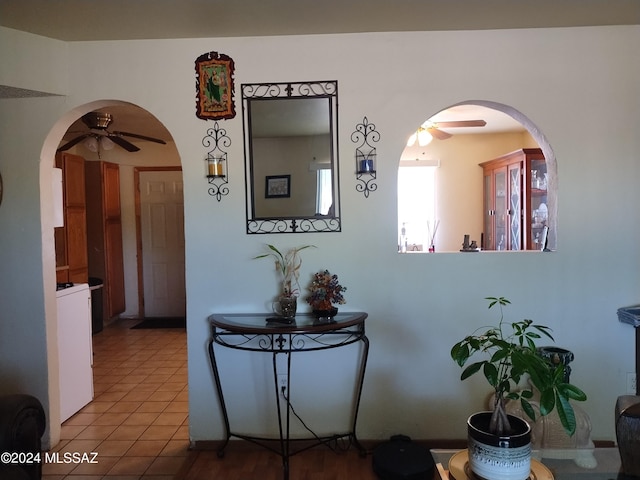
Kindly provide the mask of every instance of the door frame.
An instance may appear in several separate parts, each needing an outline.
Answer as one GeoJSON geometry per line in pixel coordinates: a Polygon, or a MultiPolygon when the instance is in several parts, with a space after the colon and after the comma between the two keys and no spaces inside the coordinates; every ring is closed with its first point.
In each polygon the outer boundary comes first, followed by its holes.
{"type": "Polygon", "coordinates": [[[169,166],[163,167],[159,166],[151,167],[134,167],[133,173],[134,175],[134,200],[136,232],[137,271],[138,287],[138,317],[143,319],[145,315],[144,298],[144,289],[143,269],[142,246],[141,215],[140,180],[140,173],[152,171],[178,171],[182,172],[182,166],[169,166]]]}

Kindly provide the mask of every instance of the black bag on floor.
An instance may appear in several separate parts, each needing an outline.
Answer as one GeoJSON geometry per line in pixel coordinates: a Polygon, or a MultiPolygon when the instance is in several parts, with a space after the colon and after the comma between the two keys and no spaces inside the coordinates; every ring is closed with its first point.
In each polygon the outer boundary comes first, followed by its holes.
{"type": "Polygon", "coordinates": [[[432,479],[435,463],[430,451],[412,441],[408,436],[400,435],[395,435],[390,438],[390,440],[376,447],[372,455],[373,470],[380,479],[385,480],[417,480],[432,479]]]}

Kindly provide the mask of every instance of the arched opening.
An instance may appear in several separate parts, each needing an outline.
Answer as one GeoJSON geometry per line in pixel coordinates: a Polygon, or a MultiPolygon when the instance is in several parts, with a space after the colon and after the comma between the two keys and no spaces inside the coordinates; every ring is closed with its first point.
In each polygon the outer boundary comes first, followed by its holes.
{"type": "MultiPolygon", "coordinates": [[[[53,282],[62,280],[60,267],[55,260],[59,252],[54,237],[53,206],[56,202],[52,186],[57,150],[74,139],[85,137],[64,151],[84,160],[86,164],[106,163],[117,166],[121,215],[119,236],[122,242],[121,260],[122,264],[125,308],[120,314],[126,317],[139,317],[142,310],[144,284],[140,274],[141,267],[138,262],[141,257],[139,247],[139,213],[135,208],[140,204],[135,200],[137,169],[181,174],[181,160],[170,133],[158,119],[145,109],[127,102],[111,100],[101,100],[78,106],[61,117],[50,131],[42,148],[40,163],[44,285],[50,285],[53,293],[53,282]],[[118,137],[113,144],[99,141],[108,137],[100,130],[92,129],[81,121],[82,116],[90,112],[109,112],[114,118],[107,131],[133,133],[121,136],[127,143],[120,142],[118,137]],[[166,144],[151,141],[146,138],[161,138],[166,144]]],[[[57,342],[58,325],[56,296],[46,288],[45,312],[47,329],[47,347],[49,391],[50,402],[48,415],[50,419],[50,430],[47,434],[52,445],[58,442],[60,434],[59,399],[59,363],[60,353],[57,342]]],[[[88,213],[86,218],[95,218],[97,213],[88,213]]],[[[81,284],[80,276],[70,281],[81,284]]],[[[182,262],[182,275],[184,275],[184,260],[182,262]]],[[[184,280],[180,284],[184,289],[184,280]]]]}
{"type": "Polygon", "coordinates": [[[555,250],[557,242],[557,166],[554,153],[544,135],[526,116],[509,106],[489,101],[466,101],[451,106],[430,117],[410,137],[399,163],[398,186],[398,244],[400,252],[428,251],[431,246],[436,252],[490,250],[555,250]]]}

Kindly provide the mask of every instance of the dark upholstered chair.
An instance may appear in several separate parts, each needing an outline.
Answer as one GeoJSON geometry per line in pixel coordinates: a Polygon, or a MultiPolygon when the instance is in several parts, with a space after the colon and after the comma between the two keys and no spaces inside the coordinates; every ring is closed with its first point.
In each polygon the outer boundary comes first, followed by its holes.
{"type": "MultiPolygon", "coordinates": [[[[0,453],[7,452],[13,453],[18,452],[36,454],[41,453],[41,440],[46,424],[46,417],[42,406],[38,399],[30,395],[20,394],[0,396],[0,453]]],[[[8,464],[0,463],[0,479],[5,480],[40,480],[42,475],[41,463],[36,462],[29,464],[8,464]]]]}

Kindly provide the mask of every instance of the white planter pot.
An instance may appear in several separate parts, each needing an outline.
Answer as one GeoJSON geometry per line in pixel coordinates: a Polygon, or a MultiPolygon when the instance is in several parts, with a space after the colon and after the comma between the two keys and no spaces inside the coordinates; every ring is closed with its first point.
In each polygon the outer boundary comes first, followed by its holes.
{"type": "Polygon", "coordinates": [[[531,471],[531,430],[529,424],[518,417],[509,415],[509,419],[514,431],[512,435],[501,436],[492,434],[487,431],[492,412],[480,412],[470,416],[467,422],[468,430],[468,443],[469,465],[472,472],[481,479],[490,480],[525,480],[529,478],[531,471]]]}

